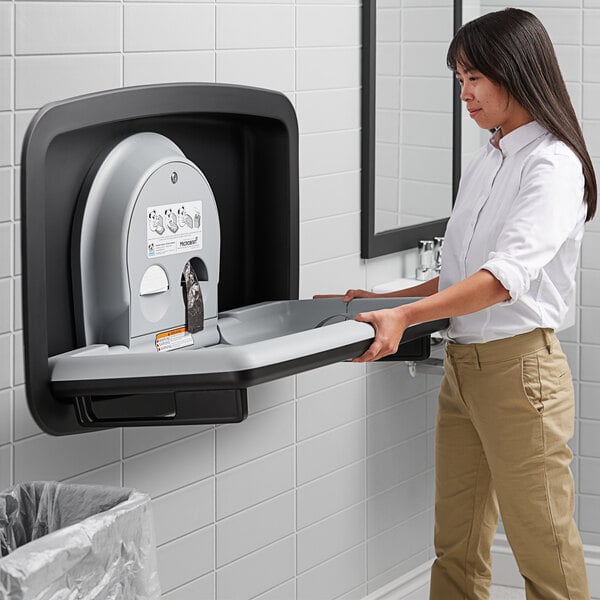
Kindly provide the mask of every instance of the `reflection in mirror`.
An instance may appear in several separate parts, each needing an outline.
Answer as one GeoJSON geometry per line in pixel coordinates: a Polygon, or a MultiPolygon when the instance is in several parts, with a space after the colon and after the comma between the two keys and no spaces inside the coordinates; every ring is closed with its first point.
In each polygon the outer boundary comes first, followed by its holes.
{"type": "Polygon", "coordinates": [[[376,73],[375,232],[412,225],[450,216],[452,204],[452,75],[446,66],[446,52],[453,35],[453,0],[442,0],[426,3],[421,0],[376,0],[376,73]]]}
{"type": "Polygon", "coordinates": [[[460,172],[460,102],[453,74],[446,66],[446,52],[454,32],[461,22],[462,0],[363,0],[363,88],[362,205],[362,257],[368,258],[417,246],[418,240],[443,235],[451,211],[460,172]]]}

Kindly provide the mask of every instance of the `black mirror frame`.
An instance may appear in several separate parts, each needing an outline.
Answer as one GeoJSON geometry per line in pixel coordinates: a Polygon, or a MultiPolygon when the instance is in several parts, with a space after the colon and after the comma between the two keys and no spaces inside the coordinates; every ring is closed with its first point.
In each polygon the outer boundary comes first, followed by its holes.
{"type": "MultiPolygon", "coordinates": [[[[376,0],[363,0],[362,9],[362,27],[361,124],[362,128],[361,145],[361,258],[371,258],[416,247],[420,240],[444,235],[448,218],[423,223],[375,233],[375,93],[376,71],[376,0]]],[[[454,88],[453,100],[452,205],[456,198],[461,170],[461,113],[459,84],[455,79],[453,84],[454,88]]],[[[462,24],[462,0],[454,0],[454,33],[462,24]]]]}

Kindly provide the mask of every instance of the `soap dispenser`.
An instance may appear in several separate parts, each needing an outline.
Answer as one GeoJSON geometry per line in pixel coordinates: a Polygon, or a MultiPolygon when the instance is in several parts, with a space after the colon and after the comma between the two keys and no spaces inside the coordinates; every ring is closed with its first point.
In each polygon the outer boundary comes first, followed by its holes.
{"type": "Polygon", "coordinates": [[[431,279],[435,276],[434,261],[434,242],[431,240],[420,240],[418,246],[418,265],[415,276],[418,281],[425,281],[431,279]]]}
{"type": "Polygon", "coordinates": [[[439,276],[441,271],[442,257],[443,253],[444,237],[433,237],[433,249],[434,267],[436,276],[439,276]]]}

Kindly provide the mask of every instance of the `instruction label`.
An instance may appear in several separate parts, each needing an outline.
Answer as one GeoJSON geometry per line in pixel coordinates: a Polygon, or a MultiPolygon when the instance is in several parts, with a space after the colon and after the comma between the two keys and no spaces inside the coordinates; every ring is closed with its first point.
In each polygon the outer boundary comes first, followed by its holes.
{"type": "Polygon", "coordinates": [[[152,258],[202,249],[202,200],[153,206],[147,208],[147,257],[152,258]]]}
{"type": "Polygon", "coordinates": [[[158,333],[155,338],[155,345],[158,352],[166,352],[188,346],[193,345],[193,337],[185,327],[178,328],[158,333]]]}

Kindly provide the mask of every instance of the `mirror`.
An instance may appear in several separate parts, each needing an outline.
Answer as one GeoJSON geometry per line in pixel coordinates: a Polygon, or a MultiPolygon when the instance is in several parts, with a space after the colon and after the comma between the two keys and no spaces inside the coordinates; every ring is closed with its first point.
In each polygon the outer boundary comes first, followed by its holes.
{"type": "Polygon", "coordinates": [[[456,193],[460,176],[461,112],[458,84],[446,65],[446,51],[454,33],[462,22],[462,0],[363,0],[362,39],[362,170],[361,257],[368,258],[416,247],[419,240],[443,235],[456,193]]]}

